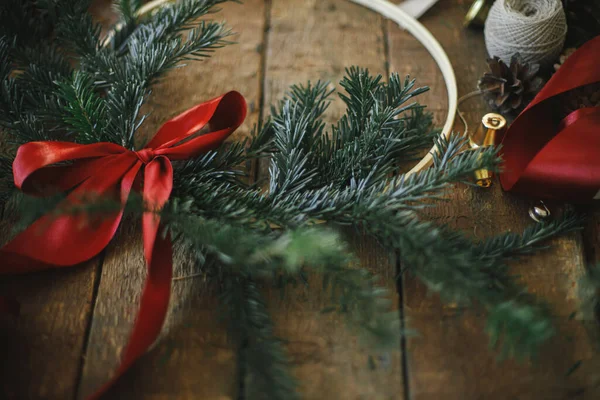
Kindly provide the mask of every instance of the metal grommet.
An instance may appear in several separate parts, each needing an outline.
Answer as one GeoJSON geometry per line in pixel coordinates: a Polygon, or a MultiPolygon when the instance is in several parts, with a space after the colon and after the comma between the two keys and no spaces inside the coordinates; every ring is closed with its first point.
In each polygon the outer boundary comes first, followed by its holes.
{"type": "Polygon", "coordinates": [[[529,209],[529,216],[536,222],[542,222],[546,220],[551,216],[551,212],[550,211],[543,201],[539,201],[538,203],[533,206],[529,209]]]}

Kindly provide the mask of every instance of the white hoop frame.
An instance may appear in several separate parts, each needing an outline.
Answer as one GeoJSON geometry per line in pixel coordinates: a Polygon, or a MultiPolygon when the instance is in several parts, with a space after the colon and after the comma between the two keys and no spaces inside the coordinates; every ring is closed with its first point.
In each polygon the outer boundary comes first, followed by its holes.
{"type": "MultiPolygon", "coordinates": [[[[457,111],[458,92],[456,79],[452,65],[446,53],[440,44],[426,28],[414,18],[404,12],[396,5],[387,0],[349,0],[355,3],[365,7],[393,21],[413,35],[427,50],[436,62],[442,73],[447,88],[448,102],[448,114],[444,125],[442,129],[441,136],[445,138],[449,137],[453,129],[455,116],[457,111]]],[[[406,174],[410,175],[428,167],[432,164],[433,154],[437,152],[437,146],[434,145],[425,157],[406,174]]],[[[137,14],[142,16],[170,0],[155,0],[145,4],[139,9],[137,14]]]]}

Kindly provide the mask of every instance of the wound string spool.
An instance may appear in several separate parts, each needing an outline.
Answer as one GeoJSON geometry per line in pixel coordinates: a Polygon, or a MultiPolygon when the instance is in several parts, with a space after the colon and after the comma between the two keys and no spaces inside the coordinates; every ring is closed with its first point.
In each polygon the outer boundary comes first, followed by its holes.
{"type": "Polygon", "coordinates": [[[486,46],[490,57],[497,56],[506,63],[510,63],[511,57],[516,53],[520,53],[526,63],[538,63],[544,66],[551,65],[558,57],[563,47],[567,31],[566,16],[560,0],[496,0],[489,13],[484,30],[486,46]]]}

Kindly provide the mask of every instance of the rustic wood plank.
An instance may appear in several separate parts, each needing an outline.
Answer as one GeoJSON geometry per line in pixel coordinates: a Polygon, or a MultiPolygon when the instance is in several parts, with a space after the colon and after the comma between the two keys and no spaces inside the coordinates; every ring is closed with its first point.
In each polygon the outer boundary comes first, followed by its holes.
{"type": "MultiPolygon", "coordinates": [[[[372,398],[403,398],[403,390],[400,351],[376,355],[358,345],[356,337],[339,315],[319,313],[328,303],[328,299],[322,294],[320,277],[310,276],[306,287],[288,288],[283,299],[279,290],[265,290],[268,305],[276,326],[276,334],[286,340],[295,375],[301,383],[302,398],[308,399],[339,398],[349,399],[372,398]]],[[[379,16],[345,0],[273,0],[270,16],[270,27],[267,43],[266,78],[265,85],[266,109],[280,99],[291,84],[320,80],[329,81],[336,86],[344,73],[344,68],[354,65],[369,68],[370,72],[386,74],[385,51],[382,22],[379,16]]],[[[374,243],[355,235],[349,235],[352,249],[360,259],[362,266],[381,276],[382,285],[390,289],[394,305],[399,302],[395,284],[395,267],[393,257],[374,243]]],[[[328,122],[336,122],[344,110],[343,102],[336,98],[325,117],[328,122]]],[[[266,167],[259,170],[263,179],[266,175],[266,167]]]]}
{"type": "MultiPolygon", "coordinates": [[[[226,332],[217,321],[215,288],[200,278],[177,280],[172,284],[172,298],[169,313],[159,342],[109,391],[109,396],[128,398],[196,398],[217,399],[234,398],[236,394],[235,363],[234,350],[228,345],[226,332]]],[[[142,254],[141,232],[136,221],[125,221],[124,227],[107,252],[102,271],[102,276],[89,339],[79,397],[88,395],[109,378],[115,369],[121,352],[128,338],[137,310],[145,266],[142,254]]],[[[191,275],[194,270],[182,253],[174,257],[175,276],[191,275]]]]}
{"type": "MultiPolygon", "coordinates": [[[[62,399],[72,398],[80,370],[85,334],[90,320],[95,280],[99,262],[95,260],[73,268],[54,270],[15,276],[0,276],[0,296],[12,297],[20,303],[20,316],[16,319],[0,316],[0,375],[0,397],[7,399],[23,399],[27,398],[62,399]]],[[[5,215],[6,219],[0,222],[0,245],[9,238],[11,214],[10,210],[5,215]]]]}
{"type": "Polygon", "coordinates": [[[102,29],[101,35],[106,35],[111,27],[118,21],[118,15],[115,11],[114,6],[114,2],[111,0],[93,0],[88,11],[92,15],[95,22],[101,25],[102,29]]]}
{"type": "MultiPolygon", "coordinates": [[[[182,398],[227,399],[236,397],[238,389],[235,352],[228,342],[226,330],[220,323],[214,286],[197,277],[193,279],[175,280],[172,286],[172,300],[162,338],[150,352],[142,358],[111,391],[109,396],[129,398],[182,398]]],[[[239,32],[238,44],[218,50],[212,58],[203,62],[190,63],[187,67],[173,72],[155,89],[147,107],[152,113],[145,124],[144,134],[151,135],[163,122],[192,106],[230,90],[238,90],[246,97],[251,111],[247,120],[234,136],[234,140],[246,135],[258,118],[258,105],[261,94],[260,81],[261,49],[264,27],[263,0],[247,0],[242,4],[227,4],[215,18],[225,18],[234,31],[239,32]]],[[[79,394],[80,398],[86,396],[110,377],[116,366],[133,324],[145,272],[138,221],[125,221],[120,233],[106,252],[79,394]]],[[[194,270],[183,254],[178,254],[174,259],[175,277],[188,275],[194,270]]]]}
{"type": "Polygon", "coordinates": [[[448,99],[446,88],[443,77],[435,63],[427,51],[419,41],[411,35],[405,32],[399,36],[400,28],[393,21],[386,20],[386,30],[388,45],[388,55],[390,72],[397,73],[401,76],[409,75],[412,79],[416,79],[416,83],[417,87],[427,86],[430,90],[418,96],[416,100],[422,105],[426,106],[426,111],[432,113],[434,118],[433,122],[435,127],[441,127],[445,123],[445,119],[447,115],[448,99]]]}
{"type": "MultiPolygon", "coordinates": [[[[488,348],[488,339],[484,331],[484,316],[440,303],[436,296],[428,297],[425,288],[412,278],[403,279],[404,314],[407,318],[409,327],[419,331],[420,336],[408,338],[406,346],[410,399],[504,399],[508,398],[529,399],[563,399],[578,395],[582,398],[596,398],[600,393],[597,373],[598,359],[593,354],[594,339],[579,321],[570,320],[569,316],[577,309],[576,293],[578,280],[585,270],[581,234],[575,233],[552,242],[554,248],[534,257],[513,264],[513,271],[520,275],[531,291],[548,302],[556,314],[556,324],[561,333],[543,349],[538,363],[517,364],[513,361],[497,362],[494,355],[488,348]],[[577,361],[582,361],[581,366],[567,377],[567,372],[577,361]]],[[[451,202],[441,204],[430,216],[440,222],[465,231],[475,238],[481,238],[508,230],[519,231],[532,221],[526,216],[530,201],[507,194],[497,184],[487,191],[458,186],[450,195],[451,202]]],[[[440,2],[423,17],[422,21],[446,49],[457,73],[459,92],[463,94],[473,90],[479,77],[486,69],[485,60],[486,56],[482,32],[462,30],[462,20],[469,4],[459,0],[440,2]]],[[[390,27],[391,70],[401,69],[406,58],[419,59],[426,79],[435,82],[430,71],[433,62],[423,50],[415,49],[409,35],[396,27],[390,27]]],[[[463,106],[472,125],[488,110],[482,100],[474,100],[463,106]]],[[[429,105],[432,110],[443,109],[445,102],[435,94],[429,105]]],[[[463,127],[457,124],[456,129],[462,131],[463,127]]],[[[434,86],[433,95],[440,89],[434,86]]]]}
{"type": "MultiPolygon", "coordinates": [[[[89,327],[100,261],[97,259],[72,268],[52,270],[13,276],[0,276],[0,296],[6,296],[20,302],[20,314],[17,319],[4,315],[0,316],[0,399],[66,399],[73,398],[80,372],[86,332],[89,327]]],[[[14,200],[9,200],[8,204],[0,205],[0,247],[12,237],[12,226],[17,218],[14,200]]],[[[0,154],[7,155],[12,153],[4,133],[0,131],[0,154]]]]}

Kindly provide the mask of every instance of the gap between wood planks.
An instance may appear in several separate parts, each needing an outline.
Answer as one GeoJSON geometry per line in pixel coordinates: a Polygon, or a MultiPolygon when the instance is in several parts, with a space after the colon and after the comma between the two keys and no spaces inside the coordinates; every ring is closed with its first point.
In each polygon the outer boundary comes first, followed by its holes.
{"type": "MultiPolygon", "coordinates": [[[[405,319],[402,264],[398,250],[396,253],[396,289],[398,293],[398,309],[400,321],[400,345],[402,373],[403,394],[405,400],[410,400],[409,372],[409,368],[407,356],[407,344],[405,335],[407,331],[407,324],[405,319]]],[[[386,18],[381,18],[381,25],[383,37],[385,60],[385,70],[386,74],[385,78],[389,83],[389,78],[391,74],[391,53],[389,31],[388,26],[389,22],[386,18]]]]}
{"type": "Polygon", "coordinates": [[[92,293],[90,311],[86,323],[86,325],[81,353],[81,359],[78,368],[77,375],[74,387],[73,399],[76,399],[80,390],[80,386],[82,381],[86,356],[92,325],[96,303],[100,285],[105,254],[106,250],[103,250],[97,257],[98,261],[98,265],[95,267],[92,285],[92,293]]]}

